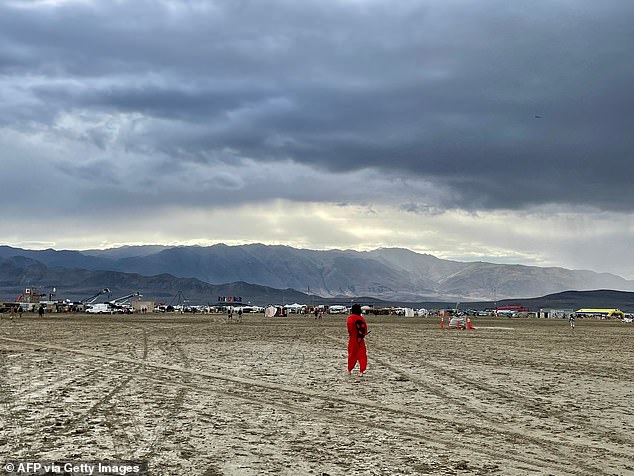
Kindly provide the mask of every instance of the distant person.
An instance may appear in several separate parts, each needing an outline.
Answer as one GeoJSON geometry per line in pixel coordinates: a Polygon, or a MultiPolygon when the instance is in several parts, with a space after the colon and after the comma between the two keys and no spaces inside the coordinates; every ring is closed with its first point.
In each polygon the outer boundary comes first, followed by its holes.
{"type": "Polygon", "coordinates": [[[575,314],[571,313],[569,317],[569,323],[571,328],[574,329],[575,327],[575,322],[576,318],[575,314]]]}
{"type": "Polygon", "coordinates": [[[359,365],[359,375],[362,376],[366,370],[367,366],[367,358],[366,347],[364,339],[368,332],[366,321],[362,316],[361,306],[358,304],[354,304],[351,309],[351,314],[347,320],[347,328],[349,336],[348,347],[348,372],[351,373],[358,361],[359,365]]]}
{"type": "Polygon", "coordinates": [[[42,305],[40,305],[38,309],[38,314],[40,318],[43,317],[44,311],[44,306],[42,305]]]}
{"type": "Polygon", "coordinates": [[[233,309],[234,308],[230,307],[228,309],[228,320],[232,320],[233,316],[233,309]]]}
{"type": "Polygon", "coordinates": [[[20,318],[22,318],[23,312],[22,306],[18,306],[18,314],[20,318]]]}
{"type": "Polygon", "coordinates": [[[242,308],[241,308],[239,309],[238,310],[238,321],[241,321],[242,320],[243,312],[242,308]]]}

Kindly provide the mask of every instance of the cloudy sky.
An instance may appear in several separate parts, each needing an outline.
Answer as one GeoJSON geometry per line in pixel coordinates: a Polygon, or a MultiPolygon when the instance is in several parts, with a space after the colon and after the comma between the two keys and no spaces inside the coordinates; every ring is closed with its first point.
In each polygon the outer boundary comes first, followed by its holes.
{"type": "Polygon", "coordinates": [[[0,227],[2,244],[31,248],[83,249],[135,244],[233,244],[259,242],[317,249],[403,247],[445,258],[554,266],[612,272],[634,279],[634,49],[634,3],[630,0],[533,0],[529,2],[501,0],[301,0],[3,0],[0,4],[0,227]]]}

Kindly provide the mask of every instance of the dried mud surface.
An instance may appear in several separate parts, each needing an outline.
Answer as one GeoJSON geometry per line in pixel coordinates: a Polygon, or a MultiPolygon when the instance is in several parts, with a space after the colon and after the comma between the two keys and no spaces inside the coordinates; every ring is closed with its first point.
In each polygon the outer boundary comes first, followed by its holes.
{"type": "Polygon", "coordinates": [[[148,461],[152,475],[468,475],[634,475],[634,327],[616,322],[578,320],[574,332],[560,320],[487,319],[475,321],[476,331],[441,331],[436,319],[368,317],[368,372],[362,378],[345,372],[346,348],[345,317],[268,319],[246,314],[242,322],[227,322],[220,316],[58,316],[39,319],[35,317],[0,321],[0,454],[7,459],[31,458],[88,460],[119,459],[148,461]]]}

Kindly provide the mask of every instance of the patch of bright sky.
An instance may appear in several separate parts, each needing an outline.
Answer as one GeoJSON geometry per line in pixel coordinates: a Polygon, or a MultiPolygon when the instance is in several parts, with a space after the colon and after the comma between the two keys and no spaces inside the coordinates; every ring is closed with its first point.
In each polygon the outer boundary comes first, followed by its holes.
{"type": "MultiPolygon", "coordinates": [[[[440,214],[426,215],[404,212],[393,206],[367,206],[355,204],[302,203],[282,200],[275,200],[262,203],[219,208],[196,209],[166,208],[157,216],[142,215],[119,225],[109,220],[101,220],[98,214],[85,220],[78,234],[75,222],[61,216],[46,228],[47,235],[56,237],[55,241],[25,240],[26,236],[36,236],[39,225],[26,223],[4,233],[7,244],[32,248],[80,249],[108,248],[126,245],[156,244],[209,246],[218,243],[236,245],[252,243],[279,244],[311,249],[353,249],[361,251],[385,247],[401,247],[447,259],[462,261],[485,261],[508,264],[517,263],[614,272],[628,278],[633,276],[632,268],[619,257],[629,248],[630,237],[613,227],[616,217],[599,215],[587,220],[603,230],[589,241],[586,235],[577,235],[568,227],[579,220],[568,214],[558,215],[528,214],[520,216],[503,212],[480,212],[476,214],[450,210],[440,214]],[[611,229],[611,245],[601,260],[583,259],[584,250],[599,247],[611,229]]],[[[634,217],[628,216],[624,227],[631,229],[634,217]]]]}

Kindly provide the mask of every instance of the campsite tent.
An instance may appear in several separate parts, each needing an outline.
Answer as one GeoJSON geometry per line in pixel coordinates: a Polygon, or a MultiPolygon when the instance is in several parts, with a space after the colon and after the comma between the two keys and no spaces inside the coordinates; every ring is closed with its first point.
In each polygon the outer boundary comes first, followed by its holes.
{"type": "Polygon", "coordinates": [[[288,304],[283,307],[288,311],[286,312],[299,313],[303,308],[307,307],[306,306],[296,303],[292,304],[288,304]]]}

